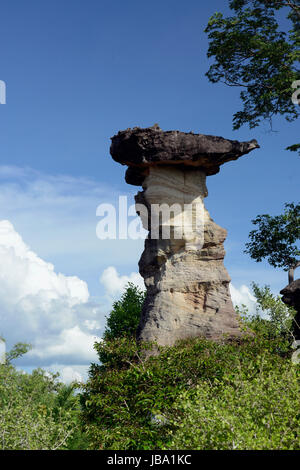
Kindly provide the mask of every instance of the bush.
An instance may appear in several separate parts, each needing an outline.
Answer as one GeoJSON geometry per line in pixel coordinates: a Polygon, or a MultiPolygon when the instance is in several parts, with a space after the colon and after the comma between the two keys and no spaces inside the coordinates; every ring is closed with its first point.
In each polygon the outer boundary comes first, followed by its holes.
{"type": "Polygon", "coordinates": [[[257,363],[259,372],[250,379],[250,373],[253,365],[251,361],[247,368],[224,375],[221,382],[216,381],[202,383],[193,390],[189,390],[178,398],[170,414],[170,423],[174,426],[173,437],[168,444],[168,449],[246,450],[281,449],[300,449],[300,443],[299,426],[300,422],[299,411],[299,371],[288,361],[280,361],[270,369],[266,356],[259,356],[257,363]]]}
{"type": "Polygon", "coordinates": [[[69,449],[87,447],[86,440],[79,428],[79,416],[80,410],[79,397],[74,394],[75,384],[67,385],[58,382],[58,374],[50,374],[41,369],[36,369],[30,374],[17,370],[10,362],[24,354],[30,349],[28,344],[18,343],[7,355],[6,364],[0,364],[0,450],[46,450],[69,449]]]}
{"type": "Polygon", "coordinates": [[[76,429],[75,417],[71,407],[68,411],[63,407],[57,405],[56,400],[57,394],[53,392],[58,388],[52,377],[46,376],[43,370],[35,370],[31,375],[16,371],[12,365],[0,365],[0,445],[3,450],[51,450],[67,448],[68,441],[72,436],[76,429]]]}
{"type": "MultiPolygon", "coordinates": [[[[291,378],[297,367],[291,364],[288,344],[284,340],[276,339],[270,340],[258,335],[238,342],[216,343],[200,338],[182,342],[171,348],[164,348],[159,356],[142,360],[138,349],[133,340],[128,338],[120,345],[122,352],[123,368],[109,368],[104,371],[93,369],[82,397],[82,402],[84,410],[83,417],[86,429],[94,449],[166,449],[175,443],[174,436],[181,419],[184,424],[185,414],[178,414],[178,404],[186,392],[203,389],[207,394],[212,386],[212,395],[218,390],[224,389],[224,395],[219,395],[221,407],[216,412],[221,424],[223,411],[226,407],[222,402],[231,386],[233,405],[241,406],[243,398],[233,393],[241,382],[244,388],[248,385],[249,397],[245,413],[250,412],[260,403],[261,413],[266,415],[266,420],[271,419],[272,408],[268,402],[268,392],[271,373],[275,379],[271,400],[274,404],[282,399],[282,394],[289,379],[287,372],[291,368],[291,378]],[[259,395],[255,399],[255,387],[266,387],[263,401],[259,395]],[[166,423],[158,427],[157,422],[166,423]],[[177,415],[181,418],[176,421],[177,415]]],[[[293,390],[295,383],[293,379],[286,397],[289,407],[287,420],[282,422],[281,432],[289,432],[291,409],[299,423],[299,402],[294,400],[299,394],[299,387],[293,390]]],[[[249,432],[248,448],[256,448],[257,442],[251,440],[249,432]]],[[[118,350],[118,344],[114,342],[114,351],[118,350]]],[[[207,413],[207,418],[211,417],[212,408],[207,413]]],[[[242,423],[236,432],[244,430],[242,423]]],[[[195,445],[192,440],[190,449],[195,445]]]]}
{"type": "MultiPolygon", "coordinates": [[[[145,359],[144,349],[150,349],[148,344],[137,344],[133,335],[125,334],[120,320],[116,336],[111,335],[95,345],[100,360],[105,359],[103,364],[91,366],[89,379],[81,396],[83,426],[93,449],[131,450],[152,449],[298,449],[300,444],[297,429],[300,423],[299,392],[299,366],[292,364],[290,342],[285,328],[278,326],[287,324],[281,315],[274,315],[262,320],[258,315],[244,317],[245,330],[250,327],[254,334],[241,339],[213,342],[200,337],[179,342],[173,347],[159,348],[159,355],[145,359]]],[[[265,305],[262,299],[269,299],[269,291],[262,292],[261,306],[265,305]]],[[[125,318],[123,309],[119,319],[125,318]]]]}
{"type": "Polygon", "coordinates": [[[280,296],[276,296],[272,294],[270,287],[266,285],[262,287],[253,282],[252,287],[253,293],[256,300],[256,314],[250,314],[246,306],[242,304],[242,308],[236,307],[236,311],[248,326],[256,331],[262,333],[265,337],[272,338],[280,337],[292,341],[294,340],[293,331],[293,324],[296,311],[291,307],[283,303],[280,296]]]}

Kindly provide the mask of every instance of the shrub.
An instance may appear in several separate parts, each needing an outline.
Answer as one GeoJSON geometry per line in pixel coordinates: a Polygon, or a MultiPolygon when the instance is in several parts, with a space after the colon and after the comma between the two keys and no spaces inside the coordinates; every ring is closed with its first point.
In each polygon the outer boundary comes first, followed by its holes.
{"type": "Polygon", "coordinates": [[[224,375],[221,382],[215,381],[202,383],[193,390],[188,390],[178,398],[170,414],[169,421],[175,428],[169,433],[173,436],[168,445],[168,449],[246,450],[281,449],[295,450],[300,448],[299,426],[300,422],[299,407],[299,370],[292,366],[289,360],[279,361],[270,368],[268,364],[268,358],[262,354],[257,361],[258,372],[250,379],[252,361],[247,367],[224,375]]]}
{"type": "Polygon", "coordinates": [[[260,287],[259,285],[253,282],[252,287],[253,293],[256,300],[256,313],[251,315],[245,305],[240,308],[236,305],[236,311],[248,326],[256,331],[261,333],[266,337],[272,338],[279,337],[284,337],[290,341],[294,341],[293,330],[293,324],[296,311],[292,308],[283,303],[280,296],[275,296],[271,291],[269,286],[260,287]]]}
{"type": "Polygon", "coordinates": [[[79,416],[80,410],[79,397],[74,394],[75,384],[66,385],[58,381],[58,374],[50,374],[41,369],[36,369],[30,374],[17,370],[10,362],[18,358],[29,350],[30,346],[19,342],[6,356],[6,363],[0,365],[0,450],[50,450],[81,448],[87,447],[85,436],[81,432],[79,426],[79,416]]]}
{"type": "Polygon", "coordinates": [[[0,445],[3,450],[47,450],[66,449],[69,440],[75,432],[77,423],[71,407],[68,411],[56,402],[58,386],[52,377],[47,376],[43,370],[35,370],[31,375],[16,371],[12,365],[0,365],[0,445]]]}
{"type": "MultiPolygon", "coordinates": [[[[118,316],[118,328],[108,330],[113,334],[105,335],[104,340],[95,346],[102,364],[92,364],[89,379],[81,393],[82,422],[93,449],[133,450],[148,449],[269,449],[295,449],[299,447],[299,437],[297,430],[300,415],[299,402],[299,367],[291,363],[290,339],[281,325],[288,325],[277,299],[275,299],[276,313],[272,303],[265,303],[271,296],[268,290],[263,290],[261,298],[261,307],[268,305],[274,313],[269,319],[263,319],[257,315],[244,317],[245,332],[249,326],[254,333],[232,341],[225,338],[217,343],[199,337],[179,342],[174,347],[158,348],[159,355],[145,359],[144,349],[150,349],[148,344],[137,344],[131,330],[122,327],[126,312],[121,308],[122,315],[118,316]]],[[[136,320],[140,317],[136,308],[136,320]]]]}
{"type": "MultiPolygon", "coordinates": [[[[123,364],[121,368],[110,367],[105,370],[92,369],[90,378],[81,397],[84,411],[83,420],[94,449],[167,449],[174,442],[174,433],[178,424],[172,417],[185,415],[178,415],[178,402],[185,393],[202,388],[207,391],[211,386],[217,389],[230,386],[236,387],[234,380],[239,380],[246,384],[249,383],[250,396],[247,411],[255,405],[255,388],[259,377],[262,388],[264,380],[267,386],[269,375],[277,371],[272,400],[281,399],[282,390],[286,385],[286,381],[281,380],[281,371],[294,368],[289,359],[290,353],[288,345],[285,340],[277,339],[270,340],[258,335],[238,342],[216,343],[199,338],[182,342],[171,348],[162,348],[160,355],[146,360],[141,359],[140,352],[132,339],[124,339],[121,345],[123,364]],[[161,422],[167,421],[164,425],[158,426],[152,417],[162,417],[161,422]]],[[[288,394],[290,406],[297,416],[297,403],[291,399],[299,393],[299,387],[294,394],[288,394]]],[[[270,407],[265,399],[260,405],[269,420],[270,407]]],[[[119,347],[115,342],[112,347],[116,353],[119,347]]],[[[253,440],[252,447],[257,446],[253,440]]],[[[219,416],[223,413],[220,407],[219,416]]]]}

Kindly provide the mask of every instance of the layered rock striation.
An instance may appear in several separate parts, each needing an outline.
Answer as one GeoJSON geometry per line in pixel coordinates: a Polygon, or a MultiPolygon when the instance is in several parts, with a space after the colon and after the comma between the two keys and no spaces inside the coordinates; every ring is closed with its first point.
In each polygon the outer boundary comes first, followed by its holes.
{"type": "Polygon", "coordinates": [[[223,163],[236,159],[258,147],[257,141],[241,142],[228,140],[218,137],[174,131],[164,132],[156,125],[151,128],[144,129],[136,128],[120,132],[112,138],[111,152],[112,158],[122,164],[127,165],[126,180],[130,184],[141,185],[143,190],[136,195],[136,209],[149,233],[139,264],[140,273],[144,278],[147,294],[137,334],[138,340],[155,341],[161,345],[172,345],[177,340],[196,336],[217,339],[223,335],[236,336],[241,334],[239,320],[232,304],[229,289],[230,278],[223,264],[225,253],[223,245],[227,232],[213,221],[204,206],[204,199],[207,195],[206,176],[217,173],[223,163]]]}

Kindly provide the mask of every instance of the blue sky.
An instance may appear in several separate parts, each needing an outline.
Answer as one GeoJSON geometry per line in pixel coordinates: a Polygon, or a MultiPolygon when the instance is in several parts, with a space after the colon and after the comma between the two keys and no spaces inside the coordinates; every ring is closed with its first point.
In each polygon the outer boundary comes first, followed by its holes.
{"type": "MultiPolygon", "coordinates": [[[[133,0],[51,0],[12,0],[1,3],[1,26],[0,30],[1,56],[0,78],[7,84],[7,105],[0,105],[1,140],[0,181],[0,220],[9,220],[16,231],[35,254],[43,260],[53,264],[55,272],[77,277],[87,283],[91,301],[100,308],[101,326],[97,334],[103,330],[104,318],[111,301],[107,284],[98,282],[106,268],[114,267],[119,276],[128,276],[137,271],[137,263],[143,248],[142,240],[100,241],[95,237],[97,204],[113,200],[119,195],[130,195],[132,199],[136,189],[124,183],[125,168],[112,161],[109,153],[110,137],[122,129],[135,126],[148,127],[158,122],[163,130],[176,129],[216,135],[241,140],[257,139],[262,148],[237,161],[224,165],[219,174],[208,178],[207,182],[209,194],[206,205],[215,221],[228,230],[225,264],[237,289],[254,281],[270,284],[275,293],[287,284],[287,275],[263,263],[257,264],[242,252],[251,226],[251,219],[261,213],[281,213],[284,202],[299,201],[299,159],[295,154],[284,151],[285,147],[299,140],[299,124],[276,119],[274,123],[275,132],[269,132],[267,123],[252,131],[245,127],[237,131],[232,131],[232,114],[240,109],[239,90],[211,84],[204,75],[210,65],[206,55],[208,44],[204,29],[210,16],[216,11],[228,12],[226,1],[214,0],[208,2],[171,0],[144,2],[133,0]]],[[[6,335],[9,343],[16,339],[5,328],[5,320],[0,334],[6,335]]],[[[21,329],[17,331],[20,340],[26,341],[25,332],[21,329]]],[[[47,360],[35,357],[35,364],[45,364],[47,360]]],[[[59,364],[59,355],[48,360],[59,364]]],[[[70,361],[71,366],[80,361],[74,357],[70,361]]]]}

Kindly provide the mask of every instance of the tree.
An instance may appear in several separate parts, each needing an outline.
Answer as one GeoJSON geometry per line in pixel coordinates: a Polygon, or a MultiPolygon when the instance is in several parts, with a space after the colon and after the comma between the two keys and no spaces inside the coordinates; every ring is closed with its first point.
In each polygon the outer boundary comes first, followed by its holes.
{"type": "Polygon", "coordinates": [[[52,450],[73,448],[76,443],[85,444],[80,431],[78,418],[80,411],[79,399],[74,393],[75,384],[66,385],[57,381],[59,374],[50,374],[41,369],[34,369],[31,374],[16,370],[11,361],[19,358],[30,349],[30,345],[23,343],[18,343],[6,354],[6,362],[0,365],[0,450],[52,450]]]}
{"type": "Polygon", "coordinates": [[[235,306],[235,310],[252,331],[259,332],[269,339],[279,337],[289,339],[287,340],[295,339],[293,332],[296,312],[292,307],[288,306],[284,303],[279,295],[275,296],[271,291],[270,286],[266,285],[262,287],[252,281],[252,288],[253,294],[256,300],[256,314],[251,314],[246,306],[247,305],[235,306]]]}
{"type": "Polygon", "coordinates": [[[124,336],[130,336],[135,334],[140,318],[142,306],[145,298],[145,293],[132,283],[129,282],[124,293],[119,301],[114,302],[112,310],[107,318],[107,325],[105,329],[103,337],[105,340],[109,340],[124,336]]]}
{"type": "Polygon", "coordinates": [[[20,343],[16,343],[10,351],[6,353],[5,358],[6,365],[7,364],[11,364],[12,361],[21,357],[29,351],[31,350],[32,346],[32,344],[19,342],[20,343]]]}
{"type": "Polygon", "coordinates": [[[90,376],[97,375],[101,370],[102,372],[111,368],[118,368],[127,367],[130,362],[136,358],[136,347],[135,334],[140,318],[143,304],[145,297],[145,293],[132,283],[128,283],[125,290],[120,300],[114,302],[112,310],[107,318],[107,324],[103,335],[103,339],[94,346],[97,352],[101,365],[95,364],[91,364],[90,376]]]}
{"type": "MultiPolygon", "coordinates": [[[[205,31],[210,41],[207,56],[216,59],[206,74],[210,81],[214,83],[221,82],[232,87],[243,87],[240,95],[243,105],[243,109],[235,113],[233,119],[233,129],[239,129],[243,124],[248,124],[251,129],[259,125],[262,120],[269,120],[272,129],[272,116],[281,115],[289,122],[296,120],[300,115],[300,107],[295,106],[292,98],[299,79],[300,39],[300,9],[299,0],[231,0],[229,3],[230,9],[234,11],[234,15],[224,19],[222,13],[215,13],[210,19],[205,31]],[[276,14],[279,10],[286,11],[290,27],[289,31],[281,31],[276,14]]],[[[300,152],[300,143],[287,147],[288,150],[300,152]]]]}
{"type": "Polygon", "coordinates": [[[280,267],[288,272],[288,280],[290,284],[294,279],[294,270],[300,266],[300,251],[299,247],[300,233],[300,204],[289,203],[291,204],[285,204],[285,209],[283,214],[276,216],[271,216],[268,214],[259,215],[251,222],[259,227],[249,233],[250,242],[246,243],[246,248],[245,252],[258,262],[262,261],[265,257],[272,267],[280,267]]]}

